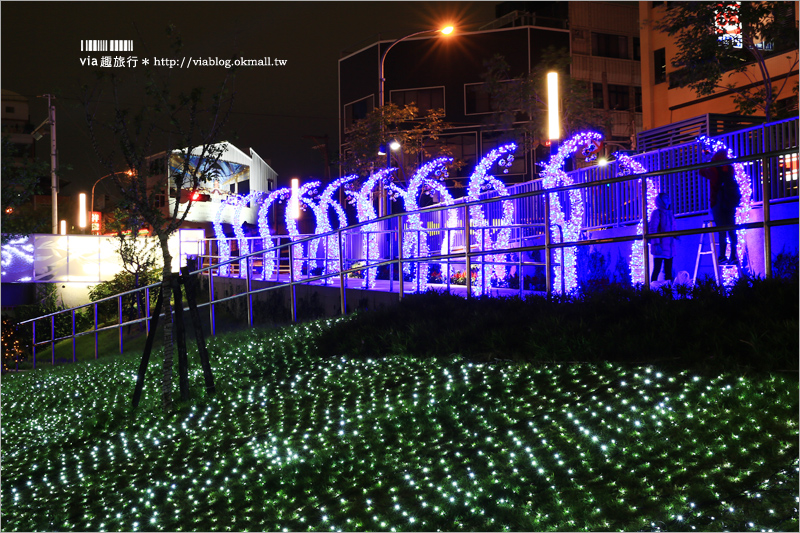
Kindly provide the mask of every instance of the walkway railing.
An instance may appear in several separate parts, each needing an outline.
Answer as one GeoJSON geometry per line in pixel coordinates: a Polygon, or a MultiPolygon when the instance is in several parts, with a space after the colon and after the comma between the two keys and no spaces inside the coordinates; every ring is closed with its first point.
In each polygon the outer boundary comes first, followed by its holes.
{"type": "MultiPolygon", "coordinates": [[[[318,235],[309,236],[221,262],[209,253],[203,257],[203,266],[190,274],[208,277],[209,301],[198,306],[208,308],[212,334],[216,334],[215,306],[244,297],[247,306],[248,324],[252,327],[254,323],[253,297],[263,293],[288,288],[290,292],[291,320],[297,321],[297,285],[319,283],[338,284],[341,314],[347,313],[348,275],[358,272],[376,269],[391,266],[398,274],[398,299],[403,298],[407,287],[413,292],[417,289],[405,281],[402,271],[406,265],[418,270],[424,264],[438,263],[447,265],[447,273],[456,265],[465,265],[465,275],[469,280],[475,267],[484,274],[480,286],[467,282],[465,286],[467,298],[488,292],[489,283],[486,275],[493,267],[518,268],[520,294],[522,294],[522,272],[525,267],[544,267],[546,292],[553,292],[554,269],[559,252],[569,247],[642,240],[644,253],[648,251],[648,242],[651,238],[715,233],[728,228],[694,228],[666,233],[649,234],[645,223],[643,234],[553,243],[550,210],[550,194],[563,194],[575,188],[585,192],[595,188],[625,184],[637,191],[638,213],[645,212],[646,178],[690,172],[717,165],[714,163],[701,163],[638,174],[614,177],[546,190],[536,190],[455,205],[425,208],[413,213],[399,213],[318,235]],[[219,275],[220,267],[234,264],[253,265],[268,252],[273,252],[278,259],[283,255],[291,266],[295,263],[296,253],[315,239],[327,243],[332,236],[339,243],[336,270],[313,274],[308,266],[299,276],[294,268],[288,268],[288,279],[276,279],[273,285],[254,288],[254,267],[245,268],[245,291],[218,299],[214,293],[214,277],[219,275]],[[516,236],[504,249],[490,249],[486,245],[485,233],[499,231],[497,226],[470,227],[469,206],[482,205],[490,213],[492,205],[505,200],[526,201],[543,205],[543,221],[512,225],[516,236]],[[404,220],[411,215],[427,216],[455,209],[460,215],[460,227],[418,230],[416,234],[419,243],[434,232],[447,235],[448,248],[420,257],[404,257],[402,244],[407,230],[404,220]],[[346,240],[357,235],[361,238],[361,228],[374,224],[381,229],[377,232],[389,240],[383,256],[356,256],[354,246],[344,246],[346,240]],[[455,232],[470,237],[455,254],[457,243],[450,243],[449,235],[455,232]],[[526,257],[529,252],[543,253],[544,261],[535,261],[526,257]]],[[[37,349],[50,346],[52,363],[55,364],[56,342],[72,339],[72,360],[76,361],[75,342],[80,336],[95,335],[95,357],[99,357],[97,339],[100,332],[118,328],[122,353],[124,327],[144,322],[149,329],[150,311],[150,291],[160,288],[160,282],[140,289],[147,303],[145,317],[123,321],[123,298],[138,291],[130,291],[71,309],[56,312],[19,323],[32,326],[33,367],[37,360],[37,349]],[[118,323],[101,327],[98,323],[98,305],[116,300],[118,323]],[[76,332],[76,313],[85,308],[92,308],[94,316],[93,329],[76,332]],[[61,315],[71,317],[72,334],[55,337],[55,323],[61,315]],[[43,328],[49,328],[50,334],[37,341],[37,329],[40,333],[43,328]]],[[[763,221],[736,225],[736,229],[764,228],[764,271],[769,277],[771,269],[771,227],[798,223],[797,217],[774,220],[769,216],[769,201],[766,201],[763,221]]],[[[747,164],[798,156],[796,147],[740,157],[734,161],[747,164]]],[[[769,199],[771,190],[768,179],[762,189],[763,198],[769,199]]],[[[645,283],[649,286],[649,262],[644,255],[645,283]]],[[[394,276],[390,276],[390,289],[393,293],[394,276]]],[[[304,258],[306,264],[320,258],[304,258]]]]}

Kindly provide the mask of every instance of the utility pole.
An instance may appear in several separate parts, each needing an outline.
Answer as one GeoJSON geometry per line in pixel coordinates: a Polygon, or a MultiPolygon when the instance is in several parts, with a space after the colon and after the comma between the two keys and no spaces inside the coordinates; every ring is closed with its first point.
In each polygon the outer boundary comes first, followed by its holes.
{"type": "Polygon", "coordinates": [[[58,198],[57,156],[56,139],[56,118],[55,107],[52,102],[56,97],[50,94],[40,96],[48,98],[48,118],[43,121],[31,134],[35,140],[41,139],[44,135],[43,130],[44,126],[50,125],[51,145],[50,153],[51,161],[51,170],[52,218],[52,233],[58,235],[59,231],[58,208],[57,204],[58,198]]]}

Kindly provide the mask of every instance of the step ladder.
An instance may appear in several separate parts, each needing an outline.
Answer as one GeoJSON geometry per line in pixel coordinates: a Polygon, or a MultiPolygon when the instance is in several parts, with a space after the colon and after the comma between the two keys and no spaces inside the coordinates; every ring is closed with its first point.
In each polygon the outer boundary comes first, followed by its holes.
{"type": "MultiPolygon", "coordinates": [[[[720,285],[720,266],[718,263],[717,247],[715,243],[714,233],[701,233],[694,272],[692,279],[693,286],[696,282],[701,258],[704,255],[711,254],[712,261],[714,270],[714,274],[717,285],[720,285]],[[705,250],[703,249],[706,240],[708,238],[710,250],[705,250]]],[[[712,227],[712,220],[704,220],[702,227],[705,228],[712,227]]]]}

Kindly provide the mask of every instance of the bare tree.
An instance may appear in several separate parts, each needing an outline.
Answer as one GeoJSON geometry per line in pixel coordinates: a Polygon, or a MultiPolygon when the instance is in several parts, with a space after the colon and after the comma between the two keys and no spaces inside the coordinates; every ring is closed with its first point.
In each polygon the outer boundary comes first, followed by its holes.
{"type": "MultiPolygon", "coordinates": [[[[162,384],[162,397],[165,410],[171,406],[173,350],[172,327],[173,319],[170,299],[173,294],[172,256],[168,244],[169,238],[181,226],[192,206],[195,191],[203,184],[225,149],[222,134],[233,105],[231,89],[235,72],[229,68],[212,95],[205,96],[207,89],[199,87],[177,90],[179,81],[171,78],[176,70],[143,66],[144,78],[121,74],[112,69],[98,75],[98,82],[92,87],[84,86],[84,109],[91,142],[102,166],[109,173],[121,196],[120,208],[137,215],[131,220],[144,221],[158,241],[163,262],[162,279],[162,294],[165,317],[164,340],[164,374],[162,384]],[[168,191],[177,190],[175,201],[169,202],[168,191]],[[188,202],[181,203],[181,194],[187,194],[188,202]]],[[[180,38],[171,26],[167,32],[174,37],[174,55],[180,54],[180,38]]],[[[131,68],[128,72],[140,72],[131,68]]]]}

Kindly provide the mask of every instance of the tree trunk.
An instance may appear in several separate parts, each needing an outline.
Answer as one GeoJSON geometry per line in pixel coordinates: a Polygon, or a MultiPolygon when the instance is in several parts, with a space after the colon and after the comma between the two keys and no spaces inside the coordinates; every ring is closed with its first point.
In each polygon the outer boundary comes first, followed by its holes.
{"type": "Polygon", "coordinates": [[[162,383],[162,404],[165,411],[169,411],[172,407],[173,369],[173,355],[174,351],[173,332],[173,314],[171,302],[172,294],[172,287],[171,256],[169,252],[166,238],[159,235],[164,263],[162,274],[162,283],[161,288],[164,313],[164,353],[162,383]]]}

